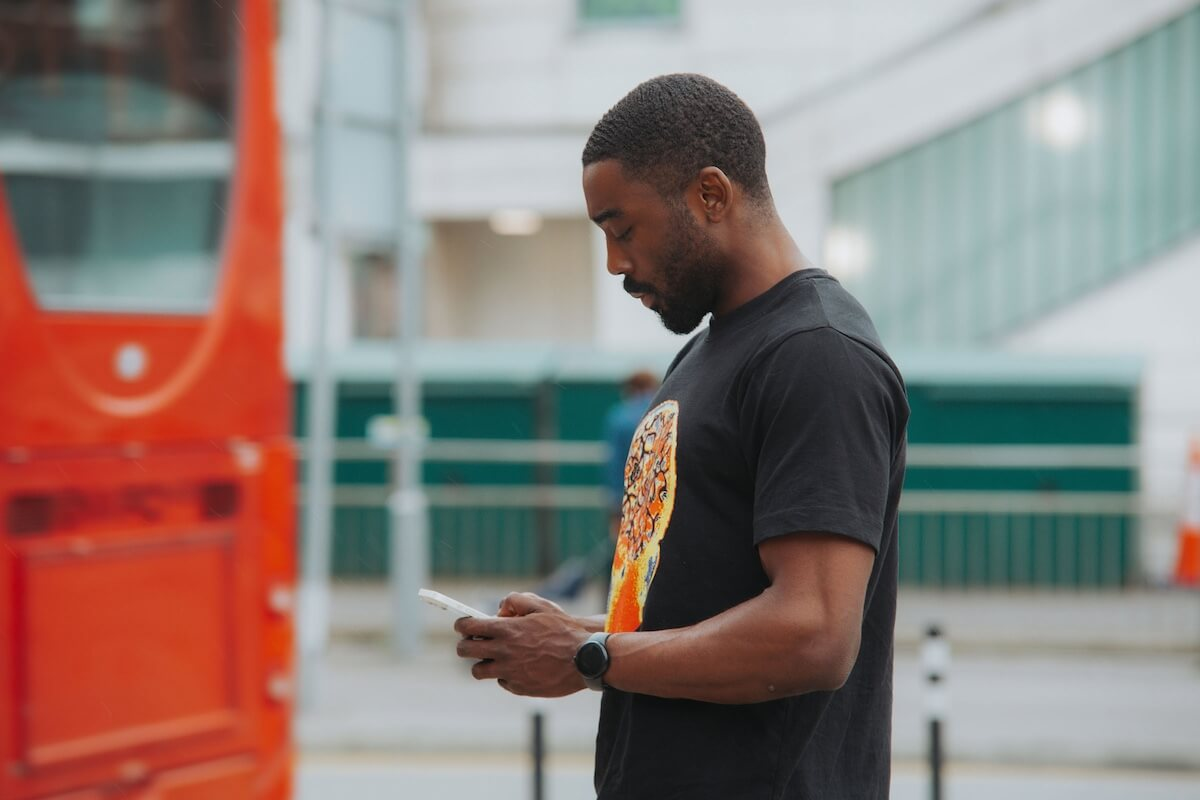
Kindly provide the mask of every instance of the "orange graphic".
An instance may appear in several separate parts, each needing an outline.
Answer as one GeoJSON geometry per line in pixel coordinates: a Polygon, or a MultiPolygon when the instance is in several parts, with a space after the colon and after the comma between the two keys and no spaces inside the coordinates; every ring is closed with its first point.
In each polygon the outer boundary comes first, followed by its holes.
{"type": "Polygon", "coordinates": [[[676,482],[676,450],[679,407],[677,401],[665,401],[650,411],[643,419],[632,442],[625,469],[625,490],[622,505],[622,519],[615,552],[606,628],[610,632],[626,632],[636,630],[641,624],[645,602],[659,563],[660,544],[669,524],[674,505],[676,482]]]}

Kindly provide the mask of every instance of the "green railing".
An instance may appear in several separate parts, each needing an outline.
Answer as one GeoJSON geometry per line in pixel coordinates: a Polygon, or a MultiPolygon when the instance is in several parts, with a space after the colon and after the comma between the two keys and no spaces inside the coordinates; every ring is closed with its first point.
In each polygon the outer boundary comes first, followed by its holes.
{"type": "MultiPolygon", "coordinates": [[[[958,445],[911,445],[909,454],[910,480],[901,504],[899,547],[901,582],[924,586],[967,587],[1050,586],[1064,588],[1108,588],[1127,585],[1135,576],[1137,515],[1136,448],[1125,445],[958,445]],[[1025,485],[1030,474],[1041,477],[1041,490],[1009,490],[1004,485],[1025,485]],[[939,483],[971,488],[935,488],[939,483]]],[[[432,569],[442,576],[534,576],[566,558],[586,558],[598,572],[604,567],[608,537],[607,500],[600,486],[525,483],[428,485],[432,569]]],[[[381,462],[380,483],[336,486],[334,493],[334,571],[341,576],[382,577],[388,561],[386,462],[390,455],[359,440],[342,440],[335,449],[340,462],[381,462]]],[[[429,464],[597,467],[605,457],[603,444],[591,442],[470,440],[431,440],[425,456],[429,464]]]]}

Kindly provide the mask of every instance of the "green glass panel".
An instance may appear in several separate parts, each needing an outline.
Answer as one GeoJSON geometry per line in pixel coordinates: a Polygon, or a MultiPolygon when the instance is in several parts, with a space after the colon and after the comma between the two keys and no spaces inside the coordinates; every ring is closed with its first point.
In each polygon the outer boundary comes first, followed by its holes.
{"type": "Polygon", "coordinates": [[[832,187],[831,229],[847,229],[866,242],[872,256],[862,274],[843,279],[872,314],[885,340],[891,345],[984,345],[1138,267],[1200,228],[1200,7],[1182,16],[1096,60],[913,147],[837,180],[832,187]],[[896,208],[897,187],[905,202],[896,208]]]}
{"type": "Polygon", "coordinates": [[[581,19],[587,21],[619,21],[638,20],[668,21],[680,18],[681,0],[580,0],[579,6],[581,19]]]}

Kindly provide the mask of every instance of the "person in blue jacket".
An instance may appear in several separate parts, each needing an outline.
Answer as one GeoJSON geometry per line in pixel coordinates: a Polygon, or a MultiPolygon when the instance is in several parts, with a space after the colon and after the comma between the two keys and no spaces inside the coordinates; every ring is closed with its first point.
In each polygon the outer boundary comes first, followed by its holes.
{"type": "MultiPolygon", "coordinates": [[[[649,371],[641,370],[629,376],[622,385],[622,399],[608,411],[605,418],[604,431],[607,453],[605,484],[609,494],[609,515],[611,542],[615,545],[622,514],[622,506],[626,485],[625,469],[631,443],[659,385],[659,378],[649,371]]],[[[610,566],[613,550],[610,546],[603,572],[606,577],[605,601],[611,582],[610,566]]]]}

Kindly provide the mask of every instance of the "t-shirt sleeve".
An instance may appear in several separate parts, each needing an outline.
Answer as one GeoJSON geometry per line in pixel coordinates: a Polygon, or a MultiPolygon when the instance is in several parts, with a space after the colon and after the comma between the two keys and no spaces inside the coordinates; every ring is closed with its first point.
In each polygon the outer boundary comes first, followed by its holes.
{"type": "Polygon", "coordinates": [[[864,345],[832,329],[824,328],[789,335],[747,368],[743,383],[740,417],[745,456],[754,474],[754,542],[795,532],[829,532],[867,543],[879,552],[897,443],[898,405],[904,404],[902,384],[885,360],[864,345]]]}

